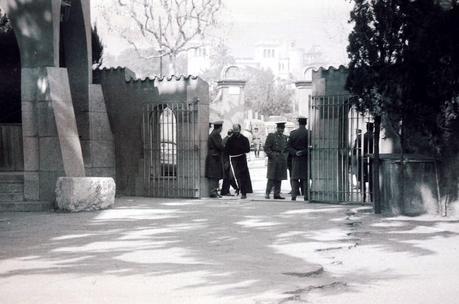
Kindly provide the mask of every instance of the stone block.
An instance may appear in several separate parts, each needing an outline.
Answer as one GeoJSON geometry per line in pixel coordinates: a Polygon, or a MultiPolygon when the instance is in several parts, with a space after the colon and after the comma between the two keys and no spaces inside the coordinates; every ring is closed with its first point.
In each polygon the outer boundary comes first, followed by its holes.
{"type": "Polygon", "coordinates": [[[64,167],[63,164],[61,149],[58,137],[41,137],[39,141],[40,170],[48,171],[52,171],[63,170],[64,167]]]}
{"type": "Polygon", "coordinates": [[[58,178],[65,175],[65,173],[62,169],[62,171],[40,171],[39,174],[39,187],[40,191],[39,198],[40,201],[50,201],[50,202],[55,200],[55,192],[56,182],[58,178]]]}
{"type": "Polygon", "coordinates": [[[102,177],[61,177],[57,179],[56,188],[56,201],[59,209],[72,212],[91,211],[106,209],[111,207],[114,205],[115,193],[116,188],[114,180],[112,178],[102,177]]]}
{"type": "MultiPolygon", "coordinates": [[[[80,138],[80,143],[81,145],[84,163],[85,167],[85,172],[87,168],[93,167],[91,155],[91,151],[90,146],[91,148],[90,142],[92,141],[88,140],[81,140],[80,138]]],[[[87,173],[86,171],[86,176],[91,176],[87,173]]]]}
{"type": "Polygon", "coordinates": [[[21,71],[21,100],[24,102],[31,102],[36,100],[37,88],[37,77],[40,69],[34,68],[22,68],[21,71]]]}
{"type": "Polygon", "coordinates": [[[85,176],[84,164],[80,141],[78,136],[69,136],[65,137],[59,137],[61,147],[62,155],[63,166],[67,176],[77,177],[81,177],[85,176]]]}
{"type": "Polygon", "coordinates": [[[21,102],[22,122],[23,137],[24,136],[37,136],[38,133],[37,120],[34,103],[32,102],[21,102]]]}
{"type": "Polygon", "coordinates": [[[83,140],[87,140],[90,139],[90,131],[89,112],[76,112],[75,115],[79,137],[83,140]]]}
{"type": "Polygon", "coordinates": [[[39,174],[36,172],[24,172],[24,199],[28,201],[38,201],[39,199],[39,174]]]}
{"type": "Polygon", "coordinates": [[[99,112],[106,113],[106,109],[104,97],[101,85],[90,85],[89,88],[89,111],[92,112],[99,112]]]}
{"type": "Polygon", "coordinates": [[[113,167],[111,168],[87,168],[86,171],[86,176],[91,177],[111,177],[115,179],[115,168],[113,167]]]}
{"type": "Polygon", "coordinates": [[[68,78],[67,69],[59,68],[47,68],[49,87],[52,104],[57,131],[60,144],[64,168],[67,176],[84,176],[84,165],[77,127],[68,78]]]}
{"type": "Polygon", "coordinates": [[[51,136],[56,137],[57,135],[56,123],[55,120],[52,105],[52,103],[48,101],[39,101],[37,105],[38,130],[40,137],[47,137],[51,136]]]}
{"type": "Polygon", "coordinates": [[[23,142],[24,164],[24,170],[27,171],[35,171],[39,170],[39,144],[38,137],[34,137],[24,136],[23,138],[23,142]]]}
{"type": "Polygon", "coordinates": [[[115,167],[115,160],[114,147],[113,142],[109,141],[91,141],[90,145],[91,147],[91,163],[93,167],[115,167]]]}
{"type": "Polygon", "coordinates": [[[106,141],[109,140],[113,140],[113,137],[107,114],[106,113],[96,112],[91,112],[90,114],[89,112],[90,128],[90,139],[93,140],[102,140],[106,141]]]}

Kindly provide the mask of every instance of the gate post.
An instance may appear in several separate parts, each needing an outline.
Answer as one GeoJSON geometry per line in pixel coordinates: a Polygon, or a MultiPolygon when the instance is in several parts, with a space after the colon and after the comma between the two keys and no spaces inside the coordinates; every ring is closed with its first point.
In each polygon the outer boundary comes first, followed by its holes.
{"type": "Polygon", "coordinates": [[[309,81],[305,80],[303,81],[299,81],[295,82],[295,85],[297,89],[296,92],[297,102],[297,106],[298,108],[296,109],[299,115],[307,117],[309,116],[309,100],[312,93],[312,81],[309,81]]]}
{"type": "Polygon", "coordinates": [[[222,80],[217,82],[219,94],[218,92],[219,99],[211,104],[211,115],[212,120],[222,120],[224,121],[222,133],[222,137],[226,136],[227,131],[232,127],[232,124],[239,123],[242,127],[245,119],[246,119],[244,103],[245,103],[245,94],[244,90],[246,81],[241,79],[242,77],[239,67],[235,66],[230,66],[222,70],[222,80]]]}
{"type": "Polygon", "coordinates": [[[197,77],[187,89],[187,95],[188,103],[194,103],[197,111],[197,119],[195,123],[195,131],[198,138],[196,143],[199,150],[199,169],[200,181],[198,197],[206,196],[209,192],[208,189],[207,178],[205,178],[205,160],[207,153],[207,145],[209,125],[209,86],[207,82],[197,77]]]}

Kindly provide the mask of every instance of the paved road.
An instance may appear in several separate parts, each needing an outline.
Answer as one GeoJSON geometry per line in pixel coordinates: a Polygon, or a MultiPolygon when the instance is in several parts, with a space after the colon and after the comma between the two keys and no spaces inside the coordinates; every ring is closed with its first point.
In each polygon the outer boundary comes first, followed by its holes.
{"type": "Polygon", "coordinates": [[[458,249],[459,239],[459,225],[457,220],[437,218],[386,218],[353,211],[351,206],[338,206],[285,201],[217,200],[170,200],[139,198],[119,198],[114,209],[98,212],[73,214],[57,213],[0,213],[0,303],[111,303],[232,303],[270,304],[275,303],[457,303],[459,271],[458,249]]]}

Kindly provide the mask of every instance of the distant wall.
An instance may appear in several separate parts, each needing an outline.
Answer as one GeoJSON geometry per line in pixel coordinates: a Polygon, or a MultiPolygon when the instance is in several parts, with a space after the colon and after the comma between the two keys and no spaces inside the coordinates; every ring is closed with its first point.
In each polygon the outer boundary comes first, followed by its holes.
{"type": "Polygon", "coordinates": [[[339,68],[335,68],[331,67],[327,69],[321,68],[312,72],[312,96],[329,95],[345,95],[350,93],[345,89],[345,85],[348,73],[347,70],[344,66],[339,66],[339,68]]]}

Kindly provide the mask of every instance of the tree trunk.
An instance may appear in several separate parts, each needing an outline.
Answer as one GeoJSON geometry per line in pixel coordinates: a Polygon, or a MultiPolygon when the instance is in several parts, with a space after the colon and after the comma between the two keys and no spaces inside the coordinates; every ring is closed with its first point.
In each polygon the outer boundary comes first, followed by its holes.
{"type": "Polygon", "coordinates": [[[176,58],[177,58],[176,54],[170,54],[169,57],[168,70],[168,74],[171,75],[175,75],[176,71],[176,58]]]}

